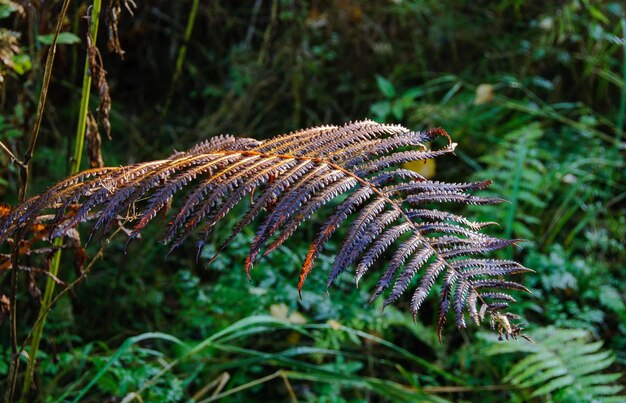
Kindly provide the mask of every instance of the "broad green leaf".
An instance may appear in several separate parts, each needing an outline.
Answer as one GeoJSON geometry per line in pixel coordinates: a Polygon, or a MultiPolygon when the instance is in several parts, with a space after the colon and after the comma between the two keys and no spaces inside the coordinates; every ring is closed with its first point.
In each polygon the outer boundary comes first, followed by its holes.
{"type": "Polygon", "coordinates": [[[375,116],[376,120],[381,122],[385,121],[388,116],[390,112],[391,106],[389,102],[387,101],[381,101],[383,102],[378,102],[372,105],[371,104],[370,110],[375,116]]]}
{"type": "Polygon", "coordinates": [[[22,75],[29,71],[32,67],[32,63],[30,57],[25,54],[17,54],[12,56],[13,69],[17,74],[22,75]]]}
{"type": "Polygon", "coordinates": [[[392,98],[396,95],[396,91],[393,85],[390,81],[379,75],[376,75],[376,81],[379,89],[383,94],[384,96],[388,98],[392,98]]]}
{"type": "Polygon", "coordinates": [[[391,110],[392,114],[395,118],[399,120],[403,118],[405,108],[404,107],[403,103],[399,101],[397,101],[392,103],[391,110]]]}
{"type": "MultiPolygon", "coordinates": [[[[70,32],[63,32],[58,34],[57,43],[60,44],[66,44],[70,45],[73,44],[80,43],[80,38],[74,34],[70,32]]],[[[43,44],[48,45],[52,44],[54,38],[54,34],[38,35],[38,41],[43,44]]]]}
{"type": "Polygon", "coordinates": [[[0,19],[3,19],[9,17],[13,12],[17,11],[17,8],[12,4],[10,2],[6,3],[2,2],[1,4],[0,2],[0,19]]]}

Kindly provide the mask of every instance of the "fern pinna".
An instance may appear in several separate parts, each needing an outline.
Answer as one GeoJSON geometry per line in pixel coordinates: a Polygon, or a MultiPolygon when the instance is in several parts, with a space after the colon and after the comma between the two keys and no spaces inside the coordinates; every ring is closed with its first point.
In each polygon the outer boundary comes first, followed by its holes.
{"type": "MultiPolygon", "coordinates": [[[[531,336],[537,343],[506,343],[490,344],[485,351],[490,355],[510,353],[525,353],[525,357],[508,368],[508,375],[503,379],[518,387],[531,390],[529,398],[548,397],[548,401],[577,402],[625,402],[626,396],[618,395],[625,388],[617,381],[623,377],[622,373],[606,373],[616,359],[611,351],[602,349],[603,343],[590,341],[591,335],[583,329],[562,329],[547,327],[533,331],[531,336]]],[[[487,341],[492,337],[487,336],[487,341]]]]}
{"type": "Polygon", "coordinates": [[[339,196],[345,195],[313,239],[300,272],[299,291],[303,285],[325,243],[344,222],[352,220],[328,278],[328,286],[349,267],[355,266],[356,283],[388,253],[390,257],[371,296],[371,301],[386,293],[385,306],[397,300],[415,280],[416,286],[411,302],[411,311],[415,315],[437,281],[442,277],[438,321],[439,336],[448,312],[452,307],[459,327],[466,327],[466,313],[478,324],[488,315],[501,334],[515,336],[520,330],[508,320],[515,315],[506,312],[507,305],[514,300],[505,290],[527,290],[523,285],[503,277],[529,271],[516,262],[472,257],[514,244],[516,240],[504,240],[480,233],[480,229],[492,223],[473,222],[461,216],[430,207],[438,203],[486,204],[499,203],[501,199],[473,195],[474,191],[486,188],[492,182],[446,183],[430,180],[401,166],[407,162],[425,160],[453,152],[456,146],[444,130],[411,131],[401,126],[362,121],[341,126],[321,126],[279,136],[264,141],[230,136],[219,136],[162,160],[124,166],[88,170],[64,180],[13,209],[0,223],[0,242],[20,234],[49,209],[53,209],[49,224],[50,238],[60,237],[83,220],[95,220],[90,237],[99,231],[106,232],[121,220],[133,221],[128,241],[138,236],[143,228],[168,206],[176,192],[188,191],[181,207],[173,213],[164,237],[174,250],[193,233],[198,235],[198,251],[202,250],[216,223],[247,195],[252,195],[253,201],[230,235],[218,249],[218,253],[264,210],[265,217],[257,231],[244,265],[248,275],[254,262],[277,248],[320,208],[339,196]],[[441,149],[429,149],[425,143],[442,137],[448,144],[441,149]]]}

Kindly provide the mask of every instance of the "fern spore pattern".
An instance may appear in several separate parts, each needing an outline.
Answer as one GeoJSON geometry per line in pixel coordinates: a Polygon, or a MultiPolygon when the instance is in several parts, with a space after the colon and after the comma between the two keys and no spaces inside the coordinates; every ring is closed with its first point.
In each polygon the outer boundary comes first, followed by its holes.
{"type": "Polygon", "coordinates": [[[453,152],[456,146],[444,130],[412,131],[398,125],[386,125],[367,120],[338,126],[320,126],[286,134],[263,141],[232,136],[218,136],[165,159],[126,166],[87,170],[60,182],[15,208],[0,221],[0,242],[22,236],[33,222],[48,216],[49,239],[61,237],[81,222],[93,220],[90,235],[109,233],[121,221],[128,221],[132,227],[128,241],[133,239],[170,204],[177,193],[185,193],[179,208],[173,208],[164,237],[173,251],[195,233],[199,253],[211,236],[216,224],[246,196],[253,198],[249,208],[216,251],[221,252],[236,235],[263,214],[244,266],[248,275],[255,261],[276,249],[319,209],[342,196],[312,241],[300,272],[298,288],[302,289],[318,255],[338,228],[345,226],[347,231],[329,274],[328,285],[349,268],[355,267],[355,282],[374,270],[388,255],[388,261],[381,269],[371,300],[385,295],[384,306],[396,301],[415,282],[410,311],[415,315],[437,282],[441,283],[437,331],[439,335],[449,311],[453,311],[458,327],[466,327],[466,314],[478,325],[486,316],[503,335],[515,337],[519,330],[509,319],[515,316],[507,312],[508,305],[516,300],[507,292],[513,290],[528,291],[522,284],[504,277],[530,271],[514,261],[484,258],[475,256],[516,244],[516,240],[500,239],[480,232],[489,222],[473,222],[462,216],[431,207],[444,203],[479,204],[500,203],[501,199],[476,195],[476,191],[486,188],[492,182],[446,183],[427,179],[413,171],[401,167],[407,162],[425,160],[453,152]],[[431,149],[425,144],[442,137],[448,144],[438,149],[431,149]]]}

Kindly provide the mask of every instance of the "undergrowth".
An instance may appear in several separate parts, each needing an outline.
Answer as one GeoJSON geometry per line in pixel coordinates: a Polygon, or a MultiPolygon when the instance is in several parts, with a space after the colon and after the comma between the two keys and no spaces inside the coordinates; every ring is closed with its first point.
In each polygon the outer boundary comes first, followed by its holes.
{"type": "MultiPolygon", "coordinates": [[[[167,248],[155,242],[162,228],[146,227],[141,241],[130,245],[126,256],[120,234],[109,241],[103,259],[96,259],[81,284],[58,299],[49,315],[41,345],[33,398],[56,400],[90,399],[199,400],[222,397],[232,400],[366,401],[370,400],[573,401],[593,382],[607,387],[592,389],[599,401],[624,385],[623,369],[626,363],[625,252],[624,120],[626,115],[625,9],[616,1],[519,2],[503,0],[475,6],[453,1],[335,2],[258,1],[250,6],[212,1],[193,12],[193,2],[162,2],[149,7],[127,1],[102,2],[118,10],[119,31],[107,22],[97,41],[110,91],[111,141],[102,138],[101,157],[109,167],[150,160],[224,132],[266,138],[281,131],[369,117],[384,123],[402,122],[412,129],[444,126],[459,144],[455,157],[404,167],[445,181],[495,180],[492,190],[511,204],[454,211],[473,220],[500,221],[489,234],[527,239],[516,251],[505,251],[500,258],[514,258],[538,272],[522,280],[533,293],[511,308],[527,319],[527,330],[534,343],[485,341],[472,331],[455,333],[453,321],[444,325],[447,335],[440,344],[436,330],[438,296],[424,302],[418,322],[413,322],[406,299],[378,314],[382,301],[367,309],[367,291],[376,288],[376,280],[365,277],[357,290],[350,278],[340,276],[328,295],[324,289],[333,260],[322,255],[300,302],[290,271],[324,221],[315,219],[277,252],[260,261],[252,272],[252,284],[237,270],[255,233],[246,229],[235,238],[229,250],[205,267],[245,206],[217,227],[197,263],[195,245],[187,242],[164,262],[167,248]],[[581,377],[551,377],[538,370],[521,378],[510,370],[540,356],[565,357],[552,374],[570,368],[571,358],[593,348],[603,366],[581,377]],[[107,38],[117,38],[125,58],[105,51],[107,38]],[[559,388],[546,387],[552,379],[559,379],[559,388]]],[[[39,2],[28,8],[10,0],[0,2],[0,73],[4,79],[0,96],[0,141],[19,161],[26,150],[34,124],[48,46],[51,42],[62,2],[39,2]]],[[[73,2],[63,23],[41,132],[29,176],[29,195],[37,194],[69,172],[79,100],[88,3],[73,2]]],[[[30,329],[39,309],[37,291],[45,280],[22,275],[17,300],[17,329],[22,338],[30,329]]],[[[0,154],[0,193],[5,204],[18,203],[19,169],[4,150],[0,154]]],[[[6,375],[11,354],[8,320],[2,324],[0,372],[6,375]]],[[[70,282],[80,278],[80,268],[67,250],[59,271],[70,282]]],[[[4,273],[1,294],[10,296],[10,276],[4,273]]],[[[340,241],[327,244],[329,257],[340,249],[340,241]]],[[[97,256],[100,245],[90,245],[88,255],[97,256]]],[[[90,107],[96,109],[96,88],[90,107]]],[[[339,228],[338,240],[348,234],[339,228]]]]}

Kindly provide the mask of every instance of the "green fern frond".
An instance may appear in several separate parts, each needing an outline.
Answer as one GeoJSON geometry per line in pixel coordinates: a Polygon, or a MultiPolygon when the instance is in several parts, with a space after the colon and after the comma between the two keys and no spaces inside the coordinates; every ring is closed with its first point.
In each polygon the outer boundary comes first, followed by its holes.
{"type": "MultiPolygon", "coordinates": [[[[515,363],[504,380],[517,386],[532,390],[531,397],[548,397],[556,401],[624,401],[625,396],[616,396],[625,388],[615,383],[624,375],[619,373],[604,373],[616,359],[610,350],[602,350],[603,343],[598,341],[590,341],[590,335],[587,331],[579,329],[560,329],[549,327],[530,332],[530,336],[534,342],[510,342],[490,344],[487,348],[487,354],[492,355],[511,353],[524,353],[525,357],[515,363]]],[[[488,334],[487,339],[494,337],[488,334]]]]}
{"type": "Polygon", "coordinates": [[[496,213],[497,221],[504,224],[506,236],[510,236],[514,234],[523,238],[533,239],[531,227],[539,223],[535,213],[545,208],[547,204],[545,196],[547,185],[545,161],[539,153],[541,148],[536,145],[545,132],[536,122],[505,135],[495,152],[485,155],[481,160],[487,167],[475,175],[476,179],[489,177],[495,180],[491,190],[496,194],[505,195],[510,202],[509,208],[483,212],[492,216],[496,213]]]}

